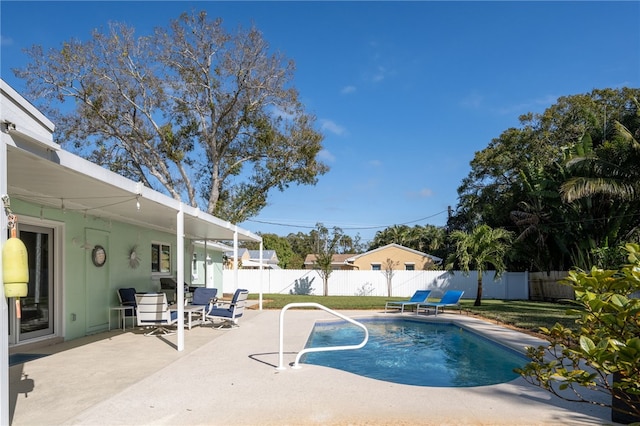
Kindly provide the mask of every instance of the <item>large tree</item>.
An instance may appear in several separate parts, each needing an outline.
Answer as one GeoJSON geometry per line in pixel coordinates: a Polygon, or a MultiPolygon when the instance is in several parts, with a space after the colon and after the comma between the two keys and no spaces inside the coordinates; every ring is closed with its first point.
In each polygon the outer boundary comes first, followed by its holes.
{"type": "Polygon", "coordinates": [[[506,269],[505,260],[512,241],[512,233],[501,228],[492,228],[484,224],[476,227],[469,233],[460,230],[452,232],[451,238],[455,245],[454,251],[448,260],[448,270],[458,268],[467,274],[473,269],[477,271],[477,295],[473,306],[481,306],[483,286],[482,273],[492,267],[495,271],[495,277],[498,278],[506,269]]]}
{"type": "Polygon", "coordinates": [[[57,123],[57,141],[72,145],[84,156],[121,174],[230,221],[238,222],[255,215],[265,206],[269,190],[284,190],[289,184],[315,184],[318,176],[326,172],[328,167],[316,159],[321,148],[322,135],[314,129],[315,117],[305,111],[292,82],[295,65],[281,54],[269,52],[269,46],[255,27],[230,33],[223,28],[221,19],[209,20],[205,12],[181,15],[166,28],[157,28],[152,35],[136,36],[133,28],[121,23],[110,23],[106,32],[95,30],[88,41],[69,40],[58,49],[44,50],[37,45],[27,51],[32,61],[26,68],[13,71],[27,81],[27,95],[45,104],[41,106],[57,123]],[[69,108],[64,101],[73,101],[73,107],[69,108]]]}

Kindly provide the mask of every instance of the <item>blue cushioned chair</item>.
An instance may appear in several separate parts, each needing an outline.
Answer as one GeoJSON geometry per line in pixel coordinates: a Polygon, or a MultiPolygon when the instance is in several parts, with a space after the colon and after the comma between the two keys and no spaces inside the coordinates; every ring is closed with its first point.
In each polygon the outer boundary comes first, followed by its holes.
{"type": "Polygon", "coordinates": [[[243,314],[244,309],[249,292],[245,289],[238,289],[235,292],[231,301],[229,302],[222,301],[215,304],[212,303],[206,310],[206,319],[211,320],[215,325],[215,321],[222,320],[222,323],[216,328],[220,328],[225,326],[234,327],[238,326],[238,320],[243,314]]]}
{"type": "Polygon", "coordinates": [[[136,293],[135,288],[119,288],[118,291],[118,295],[119,301],[121,306],[129,306],[132,308],[123,310],[123,316],[122,318],[123,322],[122,326],[124,327],[124,323],[127,318],[136,318],[136,306],[137,306],[135,297],[136,293]]]}
{"type": "Polygon", "coordinates": [[[417,290],[411,298],[412,299],[401,301],[387,301],[385,305],[385,313],[387,313],[388,308],[400,309],[400,312],[403,313],[405,306],[416,306],[420,303],[424,303],[428,301],[427,300],[432,290],[417,290]]]}
{"type": "Polygon", "coordinates": [[[202,306],[202,323],[206,320],[205,316],[207,309],[211,304],[215,305],[219,299],[216,298],[218,289],[214,288],[196,287],[193,292],[193,296],[192,298],[191,305],[196,306],[202,306]]]}
{"type": "Polygon", "coordinates": [[[435,307],[435,315],[439,314],[438,313],[438,308],[442,308],[446,306],[457,306],[461,314],[460,300],[465,291],[458,290],[447,290],[444,294],[439,302],[433,302],[419,303],[416,308],[416,315],[417,315],[421,307],[425,307],[425,311],[427,314],[430,307],[435,307]]]}

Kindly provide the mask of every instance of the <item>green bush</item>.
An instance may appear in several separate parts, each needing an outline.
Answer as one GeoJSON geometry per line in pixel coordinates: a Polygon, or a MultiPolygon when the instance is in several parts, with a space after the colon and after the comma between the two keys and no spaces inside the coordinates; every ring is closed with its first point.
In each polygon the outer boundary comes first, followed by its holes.
{"type": "Polygon", "coordinates": [[[618,270],[604,270],[593,267],[590,272],[572,271],[563,282],[575,288],[576,302],[582,309],[567,311],[572,315],[578,315],[576,332],[557,323],[553,328],[542,328],[541,332],[547,336],[550,345],[528,348],[528,356],[532,361],[523,368],[517,370],[528,382],[541,387],[564,399],[611,407],[613,421],[640,421],[640,299],[631,296],[640,290],[640,244],[626,244],[629,263],[618,270]],[[611,404],[595,401],[584,394],[583,387],[611,394],[611,404]],[[567,397],[566,390],[573,391],[567,397]]]}

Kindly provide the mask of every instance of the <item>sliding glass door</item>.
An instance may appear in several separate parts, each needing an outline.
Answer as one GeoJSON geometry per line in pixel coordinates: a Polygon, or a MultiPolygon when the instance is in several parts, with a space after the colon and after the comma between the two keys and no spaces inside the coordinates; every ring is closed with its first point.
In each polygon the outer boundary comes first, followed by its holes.
{"type": "Polygon", "coordinates": [[[19,316],[15,299],[9,299],[9,331],[10,343],[17,343],[34,338],[54,334],[54,275],[53,242],[54,234],[53,229],[25,224],[20,224],[18,228],[18,236],[27,247],[29,272],[28,295],[19,299],[19,316]]]}

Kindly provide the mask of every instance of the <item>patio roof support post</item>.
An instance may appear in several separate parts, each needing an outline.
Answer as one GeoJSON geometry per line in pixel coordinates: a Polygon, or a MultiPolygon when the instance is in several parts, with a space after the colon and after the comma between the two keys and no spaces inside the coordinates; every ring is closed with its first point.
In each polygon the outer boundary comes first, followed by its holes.
{"type": "Polygon", "coordinates": [[[207,245],[208,241],[206,237],[204,240],[203,269],[204,267],[204,280],[205,288],[215,288],[215,284],[212,279],[210,284],[210,278],[208,274],[208,260],[207,262],[208,254],[208,247],[207,245]]]}
{"type": "Polygon", "coordinates": [[[264,273],[263,264],[263,242],[261,239],[259,247],[259,268],[260,272],[259,285],[259,310],[261,311],[263,308],[263,277],[264,273]]]}
{"type": "Polygon", "coordinates": [[[233,265],[234,271],[234,291],[238,289],[238,282],[239,278],[238,273],[238,263],[239,265],[238,258],[238,229],[236,224],[234,227],[233,241],[234,255],[234,261],[233,265]]]}
{"type": "MultiPolygon", "coordinates": [[[[9,425],[9,385],[8,350],[9,346],[8,341],[8,311],[8,306],[4,291],[4,282],[0,289],[0,316],[3,320],[0,320],[0,418],[0,424],[5,425],[9,425]]],[[[7,183],[8,178],[7,165],[7,146],[5,140],[6,135],[0,133],[0,168],[2,175],[0,178],[0,195],[6,195],[8,190],[7,183]]],[[[8,223],[3,206],[0,215],[0,249],[4,248],[7,238],[8,223]]],[[[2,269],[2,256],[0,256],[0,272],[2,269]]]]}
{"type": "Polygon", "coordinates": [[[183,205],[181,201],[177,215],[176,237],[177,255],[176,261],[177,263],[176,292],[178,320],[177,327],[177,351],[184,351],[184,216],[183,205]]]}

